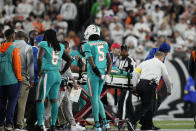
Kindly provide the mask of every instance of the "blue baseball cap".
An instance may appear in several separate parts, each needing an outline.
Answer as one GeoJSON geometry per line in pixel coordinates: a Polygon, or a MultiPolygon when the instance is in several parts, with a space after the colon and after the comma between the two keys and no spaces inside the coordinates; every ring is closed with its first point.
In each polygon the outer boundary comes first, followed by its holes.
{"type": "Polygon", "coordinates": [[[169,44],[164,42],[160,45],[159,50],[160,51],[166,53],[170,52],[171,48],[169,44]]]}
{"type": "Polygon", "coordinates": [[[35,41],[34,39],[34,43],[38,43],[42,41],[43,40],[43,36],[36,36],[35,41]]]}

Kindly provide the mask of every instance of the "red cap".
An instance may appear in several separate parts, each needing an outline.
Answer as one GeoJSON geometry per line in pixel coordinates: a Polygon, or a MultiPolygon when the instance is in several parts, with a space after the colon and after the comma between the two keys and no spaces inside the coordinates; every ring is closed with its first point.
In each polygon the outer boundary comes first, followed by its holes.
{"type": "Polygon", "coordinates": [[[111,49],[116,48],[121,48],[121,45],[117,43],[113,43],[115,44],[112,44],[111,49]]]}

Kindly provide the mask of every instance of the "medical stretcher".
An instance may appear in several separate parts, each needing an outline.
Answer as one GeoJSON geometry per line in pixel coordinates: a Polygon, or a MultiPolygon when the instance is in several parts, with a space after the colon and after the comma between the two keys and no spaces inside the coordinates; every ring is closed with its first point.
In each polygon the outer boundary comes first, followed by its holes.
{"type": "MultiPolygon", "coordinates": [[[[132,90],[132,84],[131,80],[129,85],[128,82],[128,78],[127,76],[111,75],[111,80],[110,82],[105,84],[104,86],[106,86],[106,90],[103,90],[100,97],[102,99],[107,93],[109,89],[107,88],[114,88],[127,89],[132,90]]],[[[77,122],[80,122],[81,125],[92,125],[94,124],[89,121],[85,120],[84,117],[91,111],[92,107],[90,102],[90,98],[87,91],[86,90],[82,88],[82,92],[80,96],[82,99],[86,101],[86,104],[74,117],[77,122]]],[[[120,126],[121,125],[126,122],[126,120],[120,121],[118,119],[117,120],[113,114],[108,111],[105,105],[104,105],[106,116],[110,118],[108,119],[111,119],[110,125],[120,126]]],[[[78,80],[79,84],[85,85],[86,84],[87,76],[86,74],[82,74],[82,78],[79,80],[78,80]]],[[[73,73],[73,77],[77,80],[79,77],[79,74],[77,73],[73,73]]],[[[72,81],[68,82],[71,83],[71,82],[72,81]]]]}

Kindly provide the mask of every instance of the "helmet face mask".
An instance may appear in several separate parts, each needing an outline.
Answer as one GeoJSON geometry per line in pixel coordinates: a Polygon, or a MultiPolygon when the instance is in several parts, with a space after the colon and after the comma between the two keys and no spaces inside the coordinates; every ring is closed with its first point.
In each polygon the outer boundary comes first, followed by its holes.
{"type": "Polygon", "coordinates": [[[96,35],[100,36],[100,30],[98,26],[91,24],[93,25],[89,25],[86,29],[84,33],[84,37],[87,41],[91,35],[96,35]]]}

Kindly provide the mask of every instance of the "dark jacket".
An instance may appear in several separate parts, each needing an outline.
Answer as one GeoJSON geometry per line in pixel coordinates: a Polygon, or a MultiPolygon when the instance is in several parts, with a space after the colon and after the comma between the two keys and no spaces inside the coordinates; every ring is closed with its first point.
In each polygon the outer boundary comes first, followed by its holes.
{"type": "Polygon", "coordinates": [[[195,55],[196,49],[194,49],[191,54],[188,64],[188,70],[190,75],[191,75],[194,80],[195,78],[195,63],[196,59],[194,59],[196,55],[196,53],[195,55]]]}

